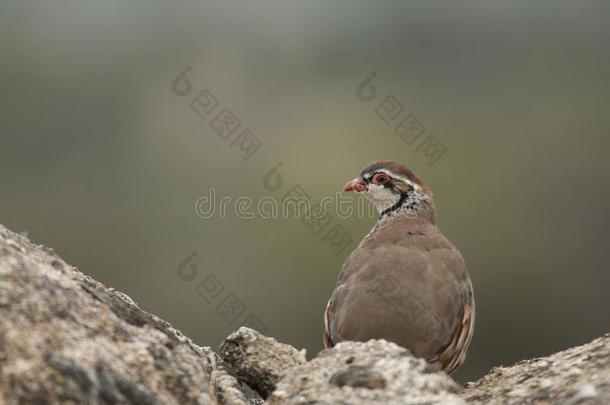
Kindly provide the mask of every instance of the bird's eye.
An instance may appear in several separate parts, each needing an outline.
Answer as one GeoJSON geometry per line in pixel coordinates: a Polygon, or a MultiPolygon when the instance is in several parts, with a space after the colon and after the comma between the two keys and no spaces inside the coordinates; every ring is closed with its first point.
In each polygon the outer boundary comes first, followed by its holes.
{"type": "Polygon", "coordinates": [[[374,175],[372,180],[375,184],[382,185],[386,183],[390,180],[390,177],[387,175],[383,173],[378,173],[374,175]]]}

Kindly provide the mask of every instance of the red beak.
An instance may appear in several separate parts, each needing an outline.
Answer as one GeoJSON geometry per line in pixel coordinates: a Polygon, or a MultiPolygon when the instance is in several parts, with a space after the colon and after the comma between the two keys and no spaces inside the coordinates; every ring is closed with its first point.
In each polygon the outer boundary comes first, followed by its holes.
{"type": "Polygon", "coordinates": [[[366,183],[363,181],[362,177],[358,177],[346,183],[343,189],[344,192],[354,191],[359,192],[366,191],[367,187],[366,183]]]}

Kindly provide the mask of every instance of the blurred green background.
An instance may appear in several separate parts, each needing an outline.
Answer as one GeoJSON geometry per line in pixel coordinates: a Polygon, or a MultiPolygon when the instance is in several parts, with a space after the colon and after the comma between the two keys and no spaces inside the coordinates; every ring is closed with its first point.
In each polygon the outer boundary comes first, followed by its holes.
{"type": "Polygon", "coordinates": [[[226,218],[201,219],[194,211],[195,201],[214,187],[218,196],[280,197],[297,183],[315,199],[334,194],[369,161],[385,158],[401,161],[415,170],[434,189],[441,228],[460,249],[472,274],[477,300],[477,328],[467,362],[457,375],[459,381],[475,380],[493,366],[542,355],[587,341],[609,331],[610,313],[610,162],[607,155],[610,145],[610,3],[603,1],[560,1],[373,2],[353,1],[331,2],[240,1],[188,2],[131,1],[3,1],[0,5],[0,129],[0,222],[16,231],[27,231],[34,241],[48,245],[82,271],[134,298],[143,308],[166,319],[202,345],[216,345],[253,313],[265,324],[266,333],[315,355],[321,349],[322,313],[344,259],[375,222],[371,220],[334,218],[356,241],[340,254],[296,219],[241,219],[229,212],[226,218]],[[189,106],[190,99],[206,87],[262,141],[262,147],[247,161],[230,141],[221,139],[189,106]],[[401,140],[374,112],[378,102],[391,93],[442,142],[448,153],[431,167],[424,154],[401,140]],[[215,308],[231,292],[248,308],[239,319],[229,325],[215,308]],[[210,304],[195,291],[206,276],[214,275],[226,289],[210,304]],[[376,72],[377,100],[366,104],[356,97],[356,86],[371,72],[376,72]],[[180,98],[172,92],[172,79],[190,65],[191,94],[180,98]],[[263,186],[263,176],[280,160],[283,188],[272,193],[263,186]],[[195,250],[196,279],[184,282],[177,274],[178,265],[195,250]]]}

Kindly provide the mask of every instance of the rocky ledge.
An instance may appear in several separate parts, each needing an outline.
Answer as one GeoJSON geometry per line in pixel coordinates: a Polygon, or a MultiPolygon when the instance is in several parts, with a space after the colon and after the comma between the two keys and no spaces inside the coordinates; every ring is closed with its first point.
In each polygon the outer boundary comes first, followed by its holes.
{"type": "Polygon", "coordinates": [[[412,356],[406,349],[382,340],[363,343],[347,342],[320,353],[313,359],[307,362],[304,352],[243,327],[226,338],[218,350],[199,346],[168,323],[140,309],[131,298],[92,279],[66,263],[50,249],[33,244],[23,235],[14,233],[0,225],[0,403],[13,404],[73,403],[78,404],[254,404],[266,402],[272,404],[518,404],[610,404],[610,335],[547,357],[523,361],[513,366],[496,368],[480,380],[462,388],[443,372],[436,372],[423,361],[412,356]]]}

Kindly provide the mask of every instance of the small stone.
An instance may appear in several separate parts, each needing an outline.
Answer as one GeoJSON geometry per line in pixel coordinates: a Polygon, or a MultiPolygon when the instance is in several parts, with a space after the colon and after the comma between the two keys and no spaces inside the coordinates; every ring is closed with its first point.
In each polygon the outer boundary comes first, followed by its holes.
{"type": "Polygon", "coordinates": [[[275,339],[267,337],[250,328],[243,327],[226,338],[220,349],[220,357],[236,370],[237,375],[264,398],[268,396],[274,389],[277,382],[287,369],[306,362],[305,351],[300,351],[289,345],[277,342],[275,339]]]}

